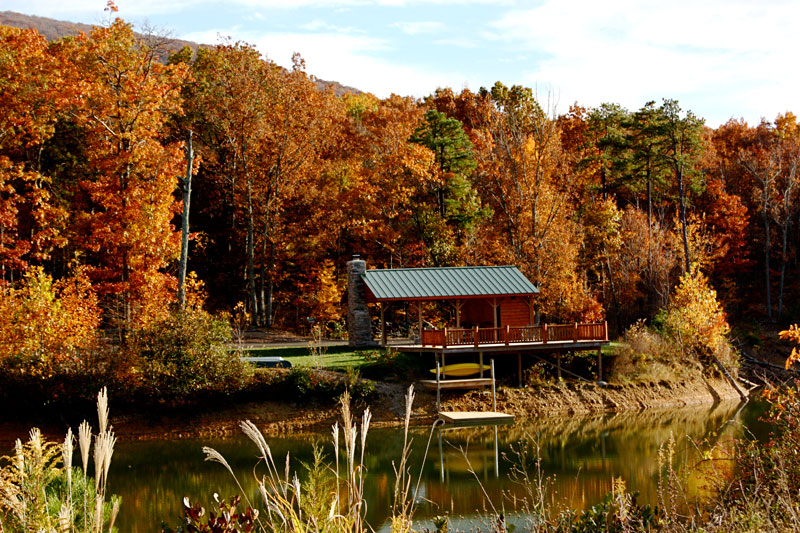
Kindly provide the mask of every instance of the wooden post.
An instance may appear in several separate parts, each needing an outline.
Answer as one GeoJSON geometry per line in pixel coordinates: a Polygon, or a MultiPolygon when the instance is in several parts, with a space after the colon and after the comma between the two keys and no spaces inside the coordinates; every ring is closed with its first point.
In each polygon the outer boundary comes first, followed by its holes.
{"type": "Polygon", "coordinates": [[[504,337],[505,345],[508,346],[510,341],[509,340],[510,330],[510,326],[508,325],[507,324],[505,328],[504,337]]]}
{"type": "Polygon", "coordinates": [[[603,377],[602,356],[602,349],[601,346],[598,350],[597,354],[598,360],[598,381],[603,381],[603,377]]]}
{"type": "Polygon", "coordinates": [[[437,415],[441,413],[440,388],[440,366],[437,360],[436,367],[437,390],[437,415]]]}
{"type": "Polygon", "coordinates": [[[465,302],[462,300],[457,300],[453,302],[453,306],[455,307],[456,315],[456,328],[459,329],[461,328],[461,311],[465,302]]]}
{"type": "Polygon", "coordinates": [[[607,321],[604,321],[604,340],[607,341],[609,340],[608,333],[608,328],[607,321]]]}
{"type": "Polygon", "coordinates": [[[573,341],[576,342],[578,341],[578,324],[576,321],[574,325],[573,341]]]}
{"type": "Polygon", "coordinates": [[[479,345],[479,326],[476,325],[474,328],[474,347],[477,349],[479,345]]]}
{"type": "Polygon", "coordinates": [[[384,348],[387,346],[387,334],[386,327],[385,312],[386,306],[385,302],[381,302],[380,307],[381,332],[381,343],[384,348]]]}
{"type": "Polygon", "coordinates": [[[483,363],[483,352],[479,352],[479,356],[480,374],[480,378],[483,378],[484,376],[483,363]]]}
{"type": "Polygon", "coordinates": [[[421,300],[417,302],[418,318],[418,329],[419,331],[420,339],[422,339],[423,325],[422,304],[421,300]]]}
{"type": "Polygon", "coordinates": [[[495,371],[494,358],[491,361],[491,370],[492,392],[493,412],[497,412],[496,401],[496,396],[495,375],[495,371]]]}
{"type": "Polygon", "coordinates": [[[490,302],[491,307],[492,305],[493,315],[493,326],[494,328],[498,328],[499,326],[497,318],[497,308],[500,304],[497,303],[497,299],[493,298],[490,302]]]}
{"type": "Polygon", "coordinates": [[[533,326],[535,322],[534,302],[533,297],[529,297],[528,301],[529,313],[529,325],[533,326]]]}
{"type": "Polygon", "coordinates": [[[445,327],[443,331],[443,337],[442,344],[443,348],[446,348],[447,346],[447,342],[448,328],[445,327]]]}
{"type": "Polygon", "coordinates": [[[523,381],[522,378],[522,365],[521,352],[518,352],[518,382],[519,388],[522,388],[523,381]]]}
{"type": "Polygon", "coordinates": [[[545,344],[547,343],[547,325],[546,323],[542,325],[542,343],[545,344]]]}

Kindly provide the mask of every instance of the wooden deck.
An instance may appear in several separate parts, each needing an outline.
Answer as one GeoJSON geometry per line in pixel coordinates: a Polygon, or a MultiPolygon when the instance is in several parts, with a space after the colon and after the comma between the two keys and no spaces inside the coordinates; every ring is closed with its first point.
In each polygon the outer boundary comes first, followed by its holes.
{"type": "Polygon", "coordinates": [[[455,329],[448,328],[423,331],[421,343],[394,345],[397,350],[407,352],[468,353],[477,351],[488,352],[533,351],[541,350],[554,351],[569,351],[598,349],[609,342],[607,322],[582,324],[530,326],[519,327],[455,329]]]}

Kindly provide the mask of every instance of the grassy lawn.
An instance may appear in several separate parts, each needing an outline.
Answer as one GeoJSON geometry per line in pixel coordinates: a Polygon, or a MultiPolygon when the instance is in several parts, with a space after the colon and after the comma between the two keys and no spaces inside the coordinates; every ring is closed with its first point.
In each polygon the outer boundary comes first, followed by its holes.
{"type": "Polygon", "coordinates": [[[358,368],[370,363],[364,355],[372,355],[372,360],[379,353],[380,349],[355,350],[347,346],[330,346],[322,348],[320,356],[311,356],[308,347],[273,348],[262,348],[245,350],[244,355],[253,357],[262,356],[280,356],[291,362],[293,366],[317,367],[335,370],[340,370],[350,368],[358,368]]]}

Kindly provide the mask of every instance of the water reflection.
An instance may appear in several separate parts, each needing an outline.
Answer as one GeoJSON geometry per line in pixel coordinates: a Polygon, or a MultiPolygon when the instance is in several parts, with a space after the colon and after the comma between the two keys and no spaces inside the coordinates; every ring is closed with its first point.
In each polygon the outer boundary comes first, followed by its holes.
{"type": "MultiPolygon", "coordinates": [[[[630,490],[639,491],[641,503],[657,502],[658,448],[673,436],[676,444],[675,462],[678,467],[698,461],[699,451],[691,441],[722,445],[726,440],[745,436],[743,420],[758,434],[764,434],[764,428],[755,422],[764,407],[757,404],[722,403],[715,406],[630,413],[551,417],[519,421],[511,426],[446,429],[417,428],[413,429],[412,476],[416,481],[429,438],[431,443],[424,465],[418,497],[423,498],[416,517],[425,520],[437,515],[472,516],[490,511],[492,507],[521,510],[525,488],[509,480],[513,447],[524,441],[531,446],[538,444],[542,473],[550,484],[549,505],[582,509],[597,502],[610,490],[613,477],[622,477],[630,490]]],[[[123,502],[118,522],[122,531],[140,532],[156,530],[163,520],[173,526],[179,523],[183,496],[208,506],[214,491],[227,498],[239,492],[229,474],[220,464],[204,462],[201,446],[213,446],[225,456],[245,486],[251,499],[258,502],[254,477],[258,450],[244,437],[220,439],[128,442],[118,442],[109,478],[109,490],[122,496],[123,502]]],[[[372,429],[367,440],[367,474],[368,521],[377,528],[384,523],[391,508],[394,479],[392,461],[398,461],[403,444],[402,429],[372,429]]],[[[313,435],[289,435],[267,438],[277,463],[290,451],[293,468],[301,469],[299,461],[310,463],[315,439],[332,458],[330,432],[313,435]]]]}

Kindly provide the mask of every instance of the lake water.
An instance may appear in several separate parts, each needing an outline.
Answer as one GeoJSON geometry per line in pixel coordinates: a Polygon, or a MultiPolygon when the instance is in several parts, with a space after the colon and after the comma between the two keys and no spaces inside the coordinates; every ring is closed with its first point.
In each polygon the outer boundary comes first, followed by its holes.
{"type": "MultiPolygon", "coordinates": [[[[511,426],[434,429],[427,458],[422,460],[431,429],[419,426],[413,429],[412,473],[415,480],[424,464],[419,496],[429,501],[421,503],[415,518],[423,521],[437,515],[468,517],[484,514],[494,506],[512,512],[519,507],[525,489],[509,480],[511,447],[525,441],[539,443],[542,471],[550,485],[549,503],[556,508],[569,507],[582,509],[598,502],[611,488],[612,478],[622,477],[630,491],[638,491],[640,503],[657,503],[658,451],[672,437],[675,441],[675,461],[678,468],[698,462],[700,448],[751,435],[765,435],[769,430],[758,420],[765,407],[756,401],[743,405],[731,403],[664,411],[578,416],[569,415],[520,421],[511,426]]],[[[256,463],[257,448],[245,436],[220,439],[118,442],[109,477],[109,490],[123,497],[118,523],[121,532],[156,532],[163,521],[173,527],[180,521],[184,496],[208,506],[214,491],[227,498],[239,492],[230,475],[221,464],[205,462],[201,446],[212,446],[224,455],[254,498],[253,468],[256,463]]],[[[370,429],[367,440],[366,478],[367,520],[378,531],[384,523],[391,507],[394,478],[392,461],[398,461],[403,440],[402,429],[370,429]]],[[[267,438],[278,463],[290,451],[293,468],[303,471],[300,462],[311,462],[313,442],[317,441],[332,458],[331,433],[288,435],[267,438]]],[[[690,485],[689,491],[702,490],[690,485]]]]}

